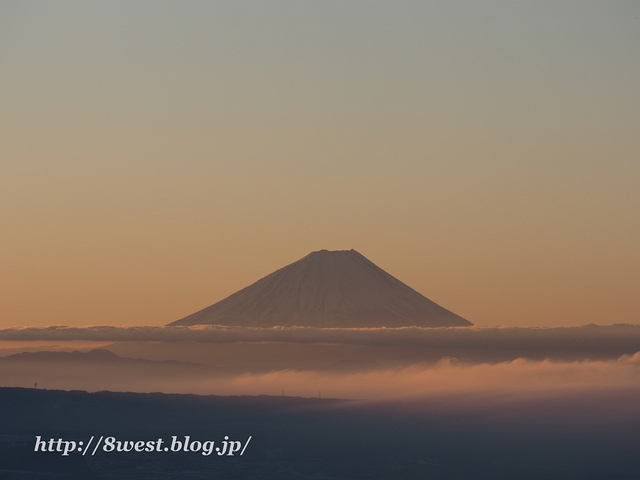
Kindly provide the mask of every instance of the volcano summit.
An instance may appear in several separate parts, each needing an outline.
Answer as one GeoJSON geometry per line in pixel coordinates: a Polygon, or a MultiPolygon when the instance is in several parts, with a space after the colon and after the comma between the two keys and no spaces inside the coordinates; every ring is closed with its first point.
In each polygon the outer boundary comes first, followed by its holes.
{"type": "Polygon", "coordinates": [[[334,251],[320,250],[276,271],[213,305],[170,324],[187,326],[203,324],[262,327],[286,326],[337,327],[349,328],[418,326],[422,327],[469,326],[470,322],[433,302],[381,269],[355,250],[334,251]]]}

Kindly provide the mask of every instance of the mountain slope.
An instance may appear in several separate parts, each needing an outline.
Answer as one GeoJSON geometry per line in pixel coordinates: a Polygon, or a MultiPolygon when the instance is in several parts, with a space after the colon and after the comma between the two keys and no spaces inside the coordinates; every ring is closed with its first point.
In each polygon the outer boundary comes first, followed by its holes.
{"type": "Polygon", "coordinates": [[[209,324],[265,327],[282,326],[348,327],[453,326],[469,326],[470,322],[431,301],[375,265],[355,250],[343,251],[333,251],[321,250],[310,254],[300,260],[278,270],[211,306],[170,324],[175,325],[188,325],[209,324]]]}

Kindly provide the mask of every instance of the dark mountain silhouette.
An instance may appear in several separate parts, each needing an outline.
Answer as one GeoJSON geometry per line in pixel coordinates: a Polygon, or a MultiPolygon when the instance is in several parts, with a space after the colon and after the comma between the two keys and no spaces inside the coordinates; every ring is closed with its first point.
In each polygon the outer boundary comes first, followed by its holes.
{"type": "Polygon", "coordinates": [[[298,261],[278,270],[215,304],[169,325],[190,325],[207,324],[262,327],[285,326],[344,327],[390,327],[413,326],[429,327],[470,326],[470,322],[433,302],[381,269],[355,250],[343,251],[333,251],[321,250],[310,254],[298,261]]]}

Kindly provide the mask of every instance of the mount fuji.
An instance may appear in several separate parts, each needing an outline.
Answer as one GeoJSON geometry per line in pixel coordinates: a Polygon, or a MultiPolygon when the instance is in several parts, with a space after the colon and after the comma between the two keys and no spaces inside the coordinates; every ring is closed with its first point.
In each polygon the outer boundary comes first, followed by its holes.
{"type": "Polygon", "coordinates": [[[216,325],[263,327],[286,326],[335,327],[350,328],[419,326],[430,327],[468,326],[472,323],[433,302],[377,266],[355,250],[330,251],[322,249],[311,254],[270,274],[251,285],[206,308],[169,324],[175,326],[186,326],[207,324],[216,325]]]}

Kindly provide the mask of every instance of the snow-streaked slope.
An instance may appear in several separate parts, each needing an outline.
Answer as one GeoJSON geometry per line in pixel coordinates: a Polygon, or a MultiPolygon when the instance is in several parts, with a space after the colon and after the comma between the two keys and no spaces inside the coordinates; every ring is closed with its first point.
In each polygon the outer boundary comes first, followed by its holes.
{"type": "Polygon", "coordinates": [[[264,327],[279,326],[350,327],[449,326],[469,326],[470,322],[436,304],[381,269],[355,250],[343,251],[333,251],[321,250],[310,254],[300,260],[278,270],[215,304],[175,322],[170,325],[188,325],[209,324],[264,327]]]}

